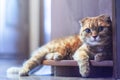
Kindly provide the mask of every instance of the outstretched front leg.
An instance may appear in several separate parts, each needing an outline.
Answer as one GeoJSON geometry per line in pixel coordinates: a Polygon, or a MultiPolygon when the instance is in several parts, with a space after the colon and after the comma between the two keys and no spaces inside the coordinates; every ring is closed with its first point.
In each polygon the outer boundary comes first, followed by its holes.
{"type": "Polygon", "coordinates": [[[88,77],[90,72],[89,61],[89,57],[86,50],[84,48],[80,47],[75,53],[73,56],[74,60],[76,60],[78,64],[79,68],[79,71],[82,77],[88,77]]]}

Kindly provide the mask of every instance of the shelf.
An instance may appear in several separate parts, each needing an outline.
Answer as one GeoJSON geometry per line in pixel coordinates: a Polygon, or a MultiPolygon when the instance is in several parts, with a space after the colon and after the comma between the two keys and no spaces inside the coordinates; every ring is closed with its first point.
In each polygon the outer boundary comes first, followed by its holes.
{"type": "MultiPolygon", "coordinates": [[[[78,66],[77,62],[73,60],[62,60],[58,61],[52,60],[44,60],[43,63],[43,65],[47,65],[56,66],[78,66]]],[[[108,67],[112,67],[113,65],[113,61],[107,60],[99,62],[93,61],[95,60],[92,60],[90,61],[92,66],[99,66],[108,67]]]]}

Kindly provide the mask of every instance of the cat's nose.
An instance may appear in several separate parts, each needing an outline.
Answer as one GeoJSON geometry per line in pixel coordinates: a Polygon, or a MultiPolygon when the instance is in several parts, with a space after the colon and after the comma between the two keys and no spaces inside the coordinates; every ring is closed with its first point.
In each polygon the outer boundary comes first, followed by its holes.
{"type": "Polygon", "coordinates": [[[97,36],[93,36],[93,37],[95,40],[97,36]]]}

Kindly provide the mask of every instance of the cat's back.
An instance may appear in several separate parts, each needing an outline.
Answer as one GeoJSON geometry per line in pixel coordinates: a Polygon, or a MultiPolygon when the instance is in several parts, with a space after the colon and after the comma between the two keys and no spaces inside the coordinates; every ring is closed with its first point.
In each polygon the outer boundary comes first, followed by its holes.
{"type": "Polygon", "coordinates": [[[53,40],[46,45],[47,47],[52,48],[61,48],[64,49],[62,48],[67,49],[65,48],[76,50],[76,48],[78,48],[81,44],[82,46],[82,42],[80,40],[79,35],[72,35],[74,36],[64,37],[66,38],[61,38],[53,40]]]}

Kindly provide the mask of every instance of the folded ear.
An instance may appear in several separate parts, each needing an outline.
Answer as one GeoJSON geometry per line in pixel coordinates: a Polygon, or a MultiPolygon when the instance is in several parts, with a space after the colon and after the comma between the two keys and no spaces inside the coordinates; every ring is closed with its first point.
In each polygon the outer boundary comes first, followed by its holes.
{"type": "Polygon", "coordinates": [[[82,27],[87,19],[89,18],[87,17],[85,18],[84,18],[81,20],[79,20],[80,26],[82,27]]]}
{"type": "Polygon", "coordinates": [[[109,15],[103,15],[105,14],[98,16],[100,18],[105,21],[109,23],[111,23],[111,20],[109,15]]]}

